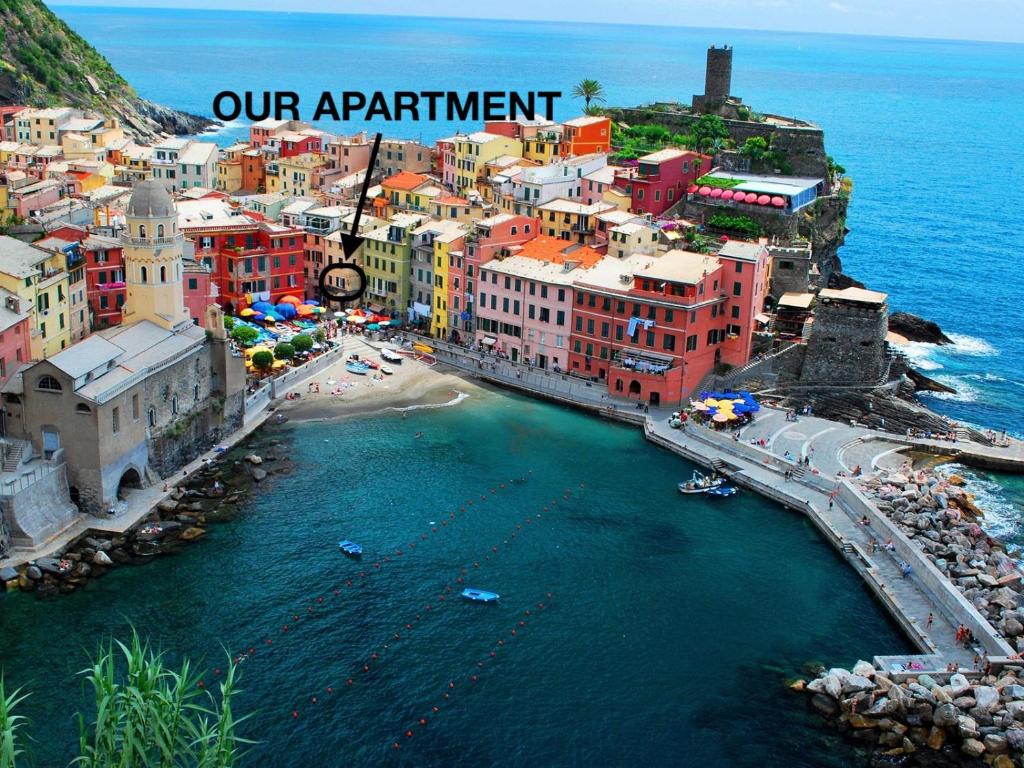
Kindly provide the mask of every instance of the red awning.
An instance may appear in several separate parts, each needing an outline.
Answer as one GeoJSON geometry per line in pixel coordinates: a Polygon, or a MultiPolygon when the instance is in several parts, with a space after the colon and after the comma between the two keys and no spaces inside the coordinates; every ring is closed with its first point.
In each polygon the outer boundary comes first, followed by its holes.
{"type": "Polygon", "coordinates": [[[785,199],[780,196],[775,196],[771,198],[771,204],[776,207],[785,207],[786,203],[785,199]]]}
{"type": "Polygon", "coordinates": [[[744,197],[744,202],[752,204],[756,202],[758,197],[756,193],[750,192],[752,193],[746,193],[744,197]]]}
{"type": "Polygon", "coordinates": [[[710,193],[710,197],[714,198],[718,198],[722,196],[723,192],[722,188],[713,188],[710,193]]]}
{"type": "Polygon", "coordinates": [[[699,193],[703,196],[707,196],[712,192],[712,188],[708,186],[703,186],[699,188],[699,193]]]}
{"type": "Polygon", "coordinates": [[[757,203],[763,206],[768,205],[771,201],[771,195],[763,194],[757,197],[757,203]]]}
{"type": "Polygon", "coordinates": [[[692,194],[697,192],[699,189],[698,185],[694,184],[690,184],[687,190],[688,194],[692,194]]]}

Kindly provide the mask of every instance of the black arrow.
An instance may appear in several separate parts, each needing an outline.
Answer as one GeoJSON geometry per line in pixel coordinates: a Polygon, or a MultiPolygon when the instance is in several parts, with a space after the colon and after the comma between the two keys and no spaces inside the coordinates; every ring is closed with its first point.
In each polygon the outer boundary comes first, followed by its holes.
{"type": "Polygon", "coordinates": [[[350,233],[344,233],[340,235],[344,254],[346,259],[350,259],[358,248],[363,244],[365,238],[358,235],[361,214],[365,204],[372,175],[373,175],[380,142],[382,137],[381,133],[376,133],[362,187],[350,233]]]}

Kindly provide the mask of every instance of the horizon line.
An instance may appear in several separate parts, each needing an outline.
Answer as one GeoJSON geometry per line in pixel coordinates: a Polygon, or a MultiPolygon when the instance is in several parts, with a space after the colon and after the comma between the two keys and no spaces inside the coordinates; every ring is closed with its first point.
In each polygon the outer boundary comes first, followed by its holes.
{"type": "Polygon", "coordinates": [[[915,42],[976,43],[1020,46],[1024,45],[1024,40],[1008,40],[905,35],[811,31],[776,28],[764,28],[733,26],[714,27],[673,23],[654,24],[650,22],[622,21],[582,21],[571,19],[513,18],[498,16],[450,16],[421,13],[356,12],[300,9],[291,10],[277,9],[242,9],[220,6],[198,7],[185,7],[170,4],[172,0],[157,0],[153,3],[141,5],[98,5],[86,2],[51,2],[41,0],[50,9],[61,8],[92,11],[159,10],[181,12],[222,12],[257,15],[262,14],[298,14],[320,16],[343,16],[376,18],[435,19],[441,21],[496,21],[529,24],[571,23],[575,25],[600,26],[625,26],[701,30],[751,32],[855,38],[863,38],[873,40],[899,40],[915,42]]]}

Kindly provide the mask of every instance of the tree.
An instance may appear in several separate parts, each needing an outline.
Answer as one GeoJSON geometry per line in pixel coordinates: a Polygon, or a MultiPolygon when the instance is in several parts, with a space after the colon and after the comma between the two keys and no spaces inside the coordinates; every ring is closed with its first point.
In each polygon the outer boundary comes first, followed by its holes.
{"type": "MultiPolygon", "coordinates": [[[[116,640],[100,646],[98,655],[80,675],[94,695],[96,712],[78,714],[78,756],[72,763],[90,768],[121,766],[194,766],[198,768],[231,768],[242,758],[242,746],[251,742],[238,736],[237,728],[247,717],[235,718],[231,701],[237,693],[237,667],[229,657],[223,681],[219,685],[219,697],[204,687],[202,674],[195,672],[186,658],[176,670],[167,666],[164,654],[155,651],[134,632],[128,645],[116,640]]],[[[24,718],[15,713],[26,695],[17,690],[8,696],[0,678],[0,766],[15,768],[24,750],[24,718]]]]}
{"type": "Polygon", "coordinates": [[[253,354],[251,360],[254,367],[262,373],[267,371],[272,367],[274,360],[274,356],[270,351],[262,350],[253,354]]]}
{"type": "Polygon", "coordinates": [[[226,330],[230,332],[234,327],[236,323],[235,318],[227,315],[224,319],[224,325],[226,330]]]}
{"type": "Polygon", "coordinates": [[[259,332],[253,327],[246,325],[236,325],[231,331],[231,338],[242,346],[250,346],[256,342],[259,337],[259,332]]]}
{"type": "Polygon", "coordinates": [[[274,355],[276,359],[283,360],[290,360],[295,354],[295,348],[291,343],[285,342],[277,344],[274,349],[274,355]]]}
{"type": "Polygon", "coordinates": [[[602,86],[596,79],[584,79],[573,87],[573,96],[576,98],[583,98],[585,101],[585,108],[589,109],[592,101],[601,102],[605,102],[605,94],[602,86]]]}
{"type": "Polygon", "coordinates": [[[314,335],[316,342],[322,344],[326,341],[327,337],[326,333],[323,328],[317,328],[314,335]]]}
{"type": "Polygon", "coordinates": [[[716,138],[724,140],[729,138],[729,133],[722,119],[718,115],[710,114],[706,114],[701,116],[693,126],[691,132],[693,136],[695,149],[699,150],[709,145],[716,138]]]}
{"type": "Polygon", "coordinates": [[[768,142],[764,137],[758,136],[748,137],[740,149],[741,154],[745,155],[753,161],[759,161],[763,159],[768,149],[768,142]]]}
{"type": "Polygon", "coordinates": [[[308,352],[312,347],[314,342],[311,336],[307,334],[299,334],[292,338],[291,344],[297,352],[308,352]]]}

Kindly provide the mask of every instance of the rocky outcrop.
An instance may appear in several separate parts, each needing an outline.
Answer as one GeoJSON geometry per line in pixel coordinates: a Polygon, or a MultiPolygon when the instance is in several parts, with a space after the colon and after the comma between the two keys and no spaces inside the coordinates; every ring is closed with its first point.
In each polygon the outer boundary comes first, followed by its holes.
{"type": "Polygon", "coordinates": [[[1022,666],[1007,666],[996,674],[972,675],[972,680],[960,672],[931,675],[925,674],[898,681],[867,662],[859,661],[853,672],[833,667],[809,682],[801,680],[790,685],[790,689],[807,696],[810,706],[851,739],[874,746],[875,757],[871,765],[990,765],[996,768],[1009,768],[1018,765],[1024,751],[1024,686],[1021,678],[1022,666]],[[901,762],[909,755],[916,755],[913,763],[901,762]],[[984,757],[985,763],[971,762],[984,757]]]}
{"type": "Polygon", "coordinates": [[[864,492],[874,500],[877,508],[899,526],[902,531],[949,580],[992,626],[1020,651],[1024,651],[1024,588],[1021,574],[1004,543],[987,535],[979,523],[984,514],[976,505],[962,478],[954,475],[947,479],[933,472],[906,470],[900,471],[884,471],[860,481],[864,492]]]}
{"type": "Polygon", "coordinates": [[[951,339],[945,335],[936,323],[906,312],[894,312],[889,315],[889,330],[902,336],[909,341],[937,344],[952,344],[951,339]]]}
{"type": "Polygon", "coordinates": [[[57,16],[40,0],[3,0],[0,4],[0,105],[69,106],[120,119],[127,131],[142,140],[154,138],[161,133],[192,134],[201,132],[217,123],[206,118],[176,111],[141,98],[101,54],[57,16]]]}
{"type": "Polygon", "coordinates": [[[916,370],[911,368],[906,371],[907,378],[913,383],[916,392],[925,391],[956,394],[955,389],[928,377],[916,370]]]}

